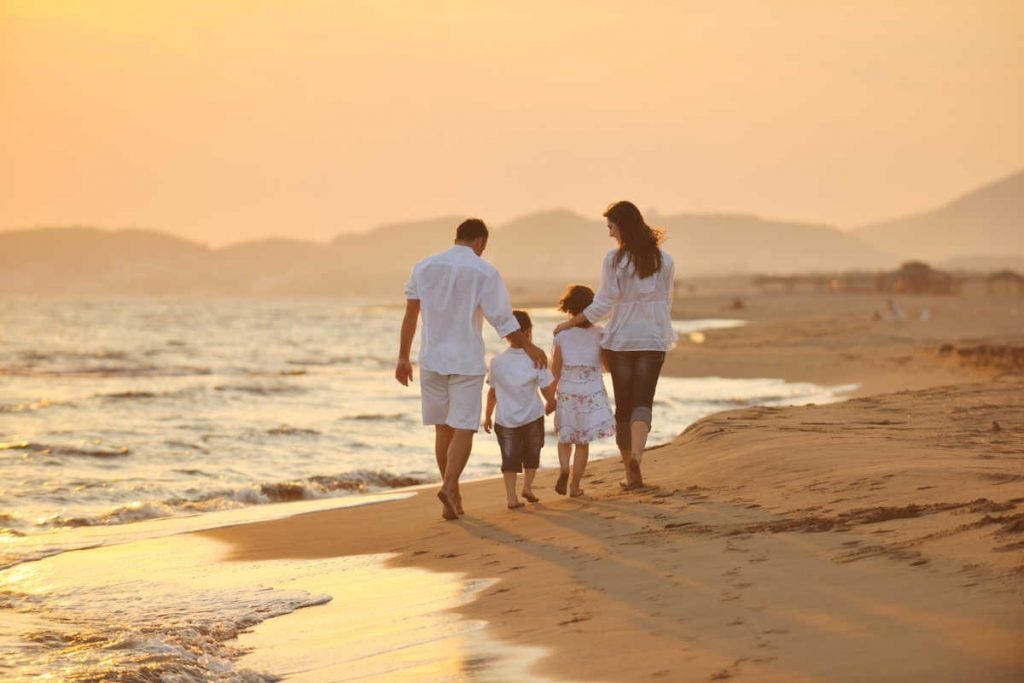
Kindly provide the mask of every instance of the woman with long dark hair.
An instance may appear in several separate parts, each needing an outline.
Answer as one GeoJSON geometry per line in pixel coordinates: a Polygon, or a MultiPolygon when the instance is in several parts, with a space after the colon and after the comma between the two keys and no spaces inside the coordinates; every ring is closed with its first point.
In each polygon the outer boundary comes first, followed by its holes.
{"type": "Polygon", "coordinates": [[[607,254],[603,262],[601,286],[590,306],[555,329],[555,333],[586,322],[596,323],[610,314],[612,319],[605,328],[601,343],[612,378],[615,400],[616,438],[626,473],[625,487],[630,489],[644,486],[640,465],[652,421],[652,406],[657,383],[666,353],[675,343],[676,336],[672,328],[670,315],[673,295],[674,265],[671,256],[659,247],[664,237],[662,230],[649,227],[636,206],[629,201],[619,201],[609,206],[604,214],[610,236],[617,241],[618,247],[607,254]]]}

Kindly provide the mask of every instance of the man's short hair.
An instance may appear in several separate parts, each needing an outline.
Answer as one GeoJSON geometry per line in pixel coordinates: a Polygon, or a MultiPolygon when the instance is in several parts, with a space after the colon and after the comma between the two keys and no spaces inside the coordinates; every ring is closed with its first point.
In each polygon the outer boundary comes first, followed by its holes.
{"type": "Polygon", "coordinates": [[[513,310],[513,314],[517,320],[520,326],[520,330],[524,332],[533,328],[532,321],[529,315],[525,310],[516,309],[513,310]]]}
{"type": "Polygon", "coordinates": [[[458,226],[456,234],[456,240],[462,242],[469,242],[481,237],[487,240],[489,233],[488,228],[482,220],[477,218],[468,218],[458,226]]]}

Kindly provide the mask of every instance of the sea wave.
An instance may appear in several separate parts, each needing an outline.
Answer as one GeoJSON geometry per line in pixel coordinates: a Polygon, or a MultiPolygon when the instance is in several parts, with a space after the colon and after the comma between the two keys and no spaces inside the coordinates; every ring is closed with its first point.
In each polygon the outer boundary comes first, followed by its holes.
{"type": "Polygon", "coordinates": [[[294,427],[283,423],[282,425],[266,430],[266,434],[275,435],[302,436],[313,436],[320,435],[320,432],[314,429],[294,427]]]}
{"type": "Polygon", "coordinates": [[[30,412],[44,409],[59,404],[44,398],[39,400],[16,404],[0,404],[0,413],[9,413],[30,412]]]}
{"type": "MultiPolygon", "coordinates": [[[[354,494],[414,486],[425,482],[418,478],[381,471],[360,470],[339,475],[317,475],[306,479],[259,483],[215,492],[195,498],[177,497],[161,501],[137,501],[94,516],[69,516],[57,514],[39,520],[36,527],[59,528],[118,525],[184,514],[191,514],[256,505],[328,498],[344,494],[354,494]]],[[[197,476],[205,476],[201,471],[196,470],[197,476]]]]}
{"type": "Polygon", "coordinates": [[[381,422],[382,421],[405,421],[408,417],[401,413],[364,413],[343,417],[342,420],[381,422]]]}
{"type": "Polygon", "coordinates": [[[84,457],[105,458],[129,456],[131,450],[126,447],[114,448],[88,448],[23,441],[21,442],[0,442],[0,451],[11,450],[18,450],[27,451],[44,455],[52,455],[74,457],[84,457]]]}
{"type": "Polygon", "coordinates": [[[108,378],[131,377],[179,377],[199,375],[209,375],[213,372],[211,368],[200,366],[161,366],[149,364],[140,365],[118,365],[76,366],[61,368],[37,368],[30,366],[10,366],[0,367],[0,375],[43,378],[108,378]]]}
{"type": "Polygon", "coordinates": [[[307,391],[303,387],[286,384],[234,384],[232,385],[215,385],[214,390],[220,392],[234,392],[258,395],[293,394],[307,391]]]}
{"type": "Polygon", "coordinates": [[[238,635],[265,620],[331,601],[330,596],[258,587],[226,589],[172,588],[157,582],[132,581],[130,586],[118,584],[92,586],[85,592],[69,588],[42,595],[10,591],[0,592],[0,607],[32,615],[38,626],[20,636],[22,643],[0,645],[5,674],[19,680],[46,678],[58,680],[230,681],[259,682],[281,680],[272,674],[235,668],[235,660],[245,652],[236,643],[238,635]]]}

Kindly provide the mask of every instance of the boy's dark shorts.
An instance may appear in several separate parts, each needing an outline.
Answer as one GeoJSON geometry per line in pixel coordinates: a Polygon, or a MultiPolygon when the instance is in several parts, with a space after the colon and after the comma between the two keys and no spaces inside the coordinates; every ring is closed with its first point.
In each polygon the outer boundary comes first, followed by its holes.
{"type": "Polygon", "coordinates": [[[518,427],[510,428],[495,423],[495,431],[500,449],[502,459],[501,472],[521,472],[525,469],[539,469],[540,452],[544,444],[544,416],[534,421],[518,427]]]}

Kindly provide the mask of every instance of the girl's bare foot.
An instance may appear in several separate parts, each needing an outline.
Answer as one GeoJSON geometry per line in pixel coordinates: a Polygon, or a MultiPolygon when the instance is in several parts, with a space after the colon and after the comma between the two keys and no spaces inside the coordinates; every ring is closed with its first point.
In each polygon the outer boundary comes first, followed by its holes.
{"type": "Polygon", "coordinates": [[[561,495],[566,495],[566,489],[569,478],[569,469],[565,469],[561,471],[554,488],[557,493],[561,495]]]}

